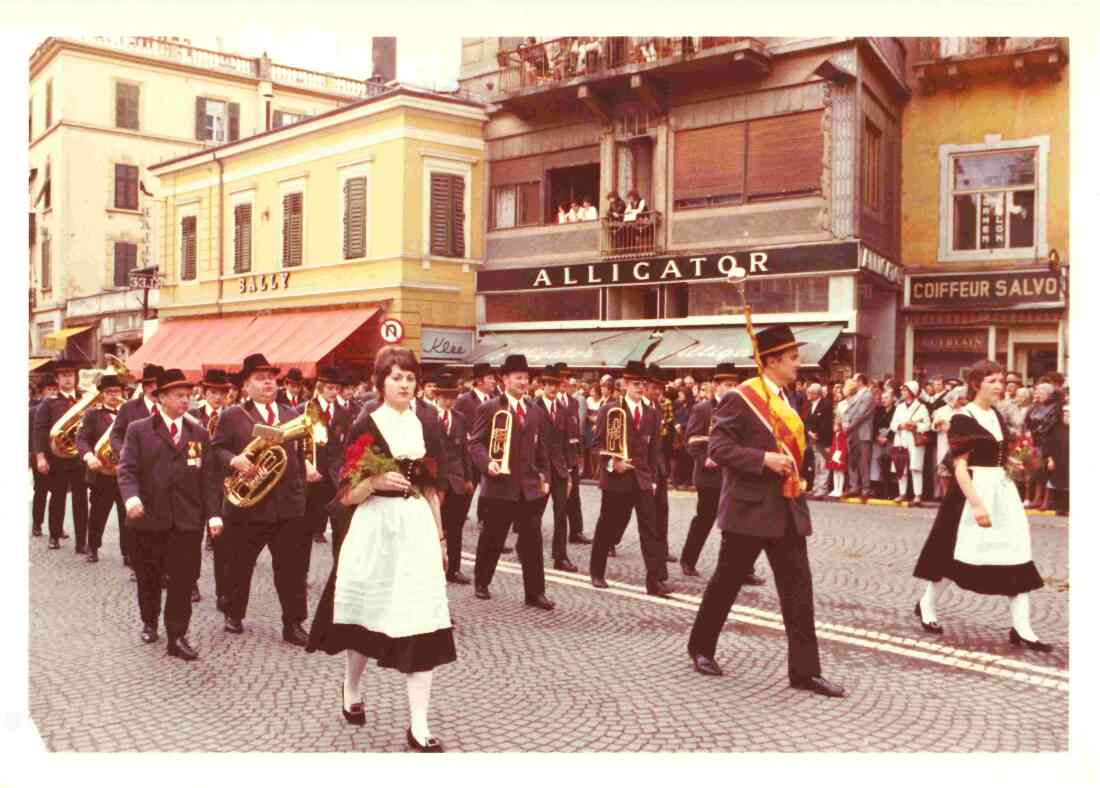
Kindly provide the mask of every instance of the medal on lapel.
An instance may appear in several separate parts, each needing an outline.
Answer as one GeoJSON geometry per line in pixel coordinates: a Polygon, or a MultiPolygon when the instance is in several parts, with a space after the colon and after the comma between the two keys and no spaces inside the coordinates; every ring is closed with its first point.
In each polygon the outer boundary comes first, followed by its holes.
{"type": "Polygon", "coordinates": [[[194,441],[188,441],[187,448],[187,464],[190,466],[201,467],[202,457],[202,446],[200,442],[194,441]]]}

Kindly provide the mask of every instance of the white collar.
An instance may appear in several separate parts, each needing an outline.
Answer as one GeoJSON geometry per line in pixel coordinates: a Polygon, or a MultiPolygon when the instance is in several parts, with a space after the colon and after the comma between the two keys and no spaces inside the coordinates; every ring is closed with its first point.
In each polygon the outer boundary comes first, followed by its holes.
{"type": "Polygon", "coordinates": [[[170,434],[171,430],[171,425],[175,424],[177,428],[177,437],[182,431],[182,423],[183,419],[182,415],[175,419],[169,419],[163,411],[163,410],[158,409],[159,414],[169,431],[170,434]]]}
{"type": "Polygon", "coordinates": [[[505,392],[505,396],[508,403],[509,403],[510,409],[517,410],[519,405],[522,404],[522,400],[518,400],[513,397],[509,393],[505,392]]]}
{"type": "Polygon", "coordinates": [[[347,407],[347,401],[341,395],[337,395],[336,400],[338,404],[342,407],[347,407]]]}
{"type": "Polygon", "coordinates": [[[643,395],[642,398],[642,402],[648,407],[652,407],[653,405],[652,401],[647,398],[647,397],[643,395]]]}
{"type": "Polygon", "coordinates": [[[473,390],[479,402],[483,403],[490,399],[490,395],[483,393],[480,389],[474,388],[473,390]]]}
{"type": "Polygon", "coordinates": [[[764,374],[761,377],[764,383],[773,394],[777,395],[781,394],[781,387],[764,374]]]}
{"type": "Polygon", "coordinates": [[[627,404],[633,417],[635,410],[644,406],[644,400],[637,402],[635,402],[628,397],[624,396],[623,398],[625,403],[627,404]]]}
{"type": "Polygon", "coordinates": [[[416,418],[412,403],[415,399],[410,401],[410,406],[404,411],[399,411],[391,406],[387,403],[383,402],[379,408],[374,412],[384,411],[384,417],[399,419],[407,419],[410,417],[416,418]]]}
{"type": "Polygon", "coordinates": [[[147,397],[143,396],[143,400],[147,410],[152,413],[153,408],[156,407],[157,403],[147,397]]]}
{"type": "Polygon", "coordinates": [[[544,394],[543,399],[548,411],[550,410],[553,405],[557,402],[556,398],[547,398],[544,394]]]}

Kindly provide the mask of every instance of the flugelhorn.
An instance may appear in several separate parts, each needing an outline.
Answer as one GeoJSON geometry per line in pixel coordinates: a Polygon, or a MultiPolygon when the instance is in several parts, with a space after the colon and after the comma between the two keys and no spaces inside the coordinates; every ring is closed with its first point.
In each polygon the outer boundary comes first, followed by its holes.
{"type": "Polygon", "coordinates": [[[626,463],[630,463],[629,447],[628,442],[627,413],[623,407],[616,406],[609,409],[606,416],[604,449],[600,451],[601,455],[608,456],[626,463]]]}
{"type": "Polygon", "coordinates": [[[98,376],[94,385],[84,392],[79,400],[67,410],[63,416],[51,427],[49,435],[51,452],[59,458],[76,458],[78,454],[75,438],[85,412],[99,404],[103,398],[98,388],[98,384],[104,374],[115,374],[125,386],[135,380],[123,362],[113,355],[107,354],[106,358],[108,365],[98,376]]]}
{"type": "Polygon", "coordinates": [[[490,461],[496,461],[499,465],[500,469],[499,473],[503,475],[510,474],[509,460],[513,418],[511,413],[505,408],[494,413],[491,424],[490,437],[488,451],[490,461]]]}
{"type": "Polygon", "coordinates": [[[255,471],[251,474],[236,472],[224,480],[225,497],[234,507],[247,508],[255,506],[275,487],[285,472],[287,464],[287,451],[281,444],[311,435],[316,445],[318,428],[324,429],[324,416],[319,407],[312,409],[308,407],[303,414],[285,423],[275,426],[256,424],[253,430],[253,438],[242,452],[255,466],[255,471]],[[316,416],[320,412],[320,421],[316,416]]]}

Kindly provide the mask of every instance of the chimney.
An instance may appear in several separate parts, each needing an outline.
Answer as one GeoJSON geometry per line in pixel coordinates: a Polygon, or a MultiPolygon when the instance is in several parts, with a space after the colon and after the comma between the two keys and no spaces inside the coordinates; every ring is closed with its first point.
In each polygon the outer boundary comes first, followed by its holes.
{"type": "Polygon", "coordinates": [[[383,83],[390,82],[396,78],[396,58],[397,42],[396,37],[372,37],[372,77],[383,83]]]}

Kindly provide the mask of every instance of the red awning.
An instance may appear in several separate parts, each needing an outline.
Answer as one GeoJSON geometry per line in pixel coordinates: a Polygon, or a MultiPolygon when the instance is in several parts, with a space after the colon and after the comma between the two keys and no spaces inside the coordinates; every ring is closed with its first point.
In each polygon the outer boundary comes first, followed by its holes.
{"type": "Polygon", "coordinates": [[[297,366],[306,377],[314,377],[318,363],[379,311],[375,305],[342,309],[283,312],[268,315],[230,316],[166,320],[151,338],[129,357],[127,363],[133,373],[139,373],[144,363],[155,363],[167,368],[181,368],[188,377],[199,378],[204,368],[213,367],[236,371],[247,354],[262,352],[271,363],[286,369],[297,366]]]}

